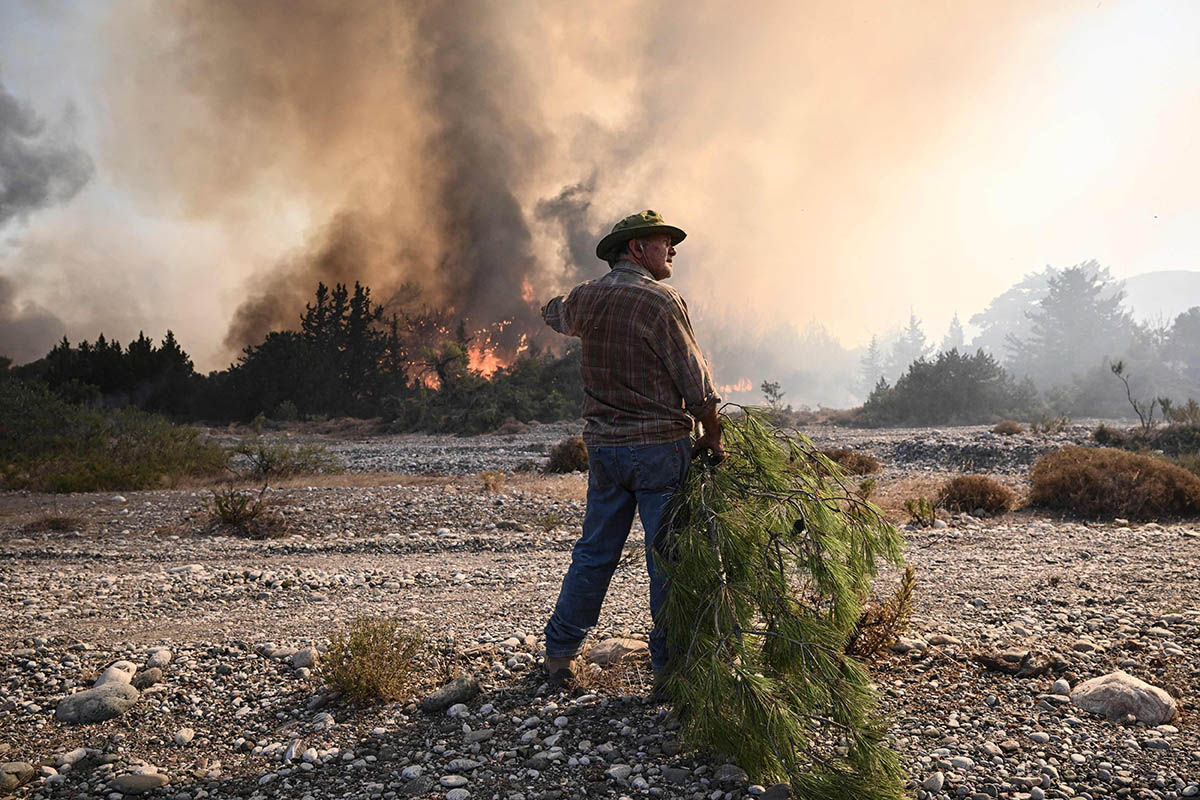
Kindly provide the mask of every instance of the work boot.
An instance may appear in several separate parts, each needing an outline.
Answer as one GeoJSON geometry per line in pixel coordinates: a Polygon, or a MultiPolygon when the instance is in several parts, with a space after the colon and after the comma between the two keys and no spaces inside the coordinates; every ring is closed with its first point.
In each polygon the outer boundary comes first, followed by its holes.
{"type": "Polygon", "coordinates": [[[546,657],[543,664],[543,668],[549,682],[555,686],[562,686],[571,683],[573,679],[574,657],[546,657]]]}

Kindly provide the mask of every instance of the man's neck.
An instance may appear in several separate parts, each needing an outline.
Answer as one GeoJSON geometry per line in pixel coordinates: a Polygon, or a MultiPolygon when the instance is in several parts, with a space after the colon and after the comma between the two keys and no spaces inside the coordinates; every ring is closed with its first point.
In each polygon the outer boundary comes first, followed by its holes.
{"type": "Polygon", "coordinates": [[[630,258],[624,258],[611,268],[616,269],[621,268],[635,272],[652,280],[656,280],[648,269],[630,258]]]}

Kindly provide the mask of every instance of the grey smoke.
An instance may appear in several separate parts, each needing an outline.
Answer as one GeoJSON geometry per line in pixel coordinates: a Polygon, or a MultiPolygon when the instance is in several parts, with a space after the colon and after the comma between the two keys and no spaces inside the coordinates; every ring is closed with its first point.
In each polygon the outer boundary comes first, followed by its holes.
{"type": "Polygon", "coordinates": [[[91,158],[59,130],[49,128],[45,120],[0,85],[0,226],[40,209],[66,201],[76,195],[92,176],[93,166],[91,158]]]}
{"type": "Polygon", "coordinates": [[[50,311],[31,302],[21,302],[18,298],[18,288],[16,282],[6,276],[0,276],[0,356],[10,357],[17,365],[44,356],[66,329],[63,321],[50,311]]]}

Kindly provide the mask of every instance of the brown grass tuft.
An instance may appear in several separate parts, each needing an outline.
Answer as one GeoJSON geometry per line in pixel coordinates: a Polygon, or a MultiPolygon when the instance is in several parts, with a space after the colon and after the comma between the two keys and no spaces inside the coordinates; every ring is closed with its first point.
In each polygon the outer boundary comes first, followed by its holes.
{"type": "Polygon", "coordinates": [[[1020,423],[1013,420],[1005,420],[996,424],[993,428],[993,433],[1006,436],[1011,435],[1016,435],[1025,433],[1025,428],[1020,423]]]}
{"type": "Polygon", "coordinates": [[[1200,478],[1181,467],[1156,458],[1109,448],[1068,447],[1042,455],[1030,471],[1032,504],[1044,507],[1064,510],[1089,518],[1107,518],[1120,517],[1142,520],[1200,514],[1200,478]]]}
{"type": "Polygon", "coordinates": [[[418,658],[425,645],[425,636],[419,631],[403,631],[399,619],[360,617],[353,621],[347,631],[333,636],[325,653],[317,665],[317,676],[329,686],[355,702],[396,701],[407,699],[420,673],[418,658]]]}
{"type": "Polygon", "coordinates": [[[991,515],[997,515],[1005,513],[1013,509],[1017,501],[1017,495],[1013,490],[996,480],[983,475],[962,475],[952,479],[941,488],[938,494],[936,504],[950,511],[973,513],[979,508],[991,515]]]}
{"type": "Polygon", "coordinates": [[[558,442],[551,450],[546,468],[546,473],[561,473],[580,472],[588,470],[588,456],[587,449],[582,436],[574,436],[558,442]]]}
{"type": "Polygon", "coordinates": [[[483,490],[488,493],[498,493],[504,490],[506,479],[506,474],[501,470],[493,470],[480,473],[483,490]]]}
{"type": "Polygon", "coordinates": [[[914,606],[915,570],[911,567],[907,567],[893,596],[881,601],[875,600],[866,605],[845,647],[845,653],[857,658],[869,657],[890,646],[906,631],[914,606]]]}
{"type": "Polygon", "coordinates": [[[820,451],[829,459],[839,465],[844,473],[848,475],[860,475],[873,474],[879,472],[881,468],[879,461],[871,455],[857,451],[846,449],[831,449],[820,451]]]}
{"type": "Polygon", "coordinates": [[[45,515],[22,525],[20,529],[22,533],[65,532],[79,530],[82,526],[82,520],[76,517],[61,515],[45,515]]]}
{"type": "Polygon", "coordinates": [[[577,659],[572,675],[574,686],[583,692],[613,696],[647,694],[652,688],[654,677],[651,670],[648,650],[627,655],[616,663],[602,667],[588,662],[589,647],[577,659]]]}

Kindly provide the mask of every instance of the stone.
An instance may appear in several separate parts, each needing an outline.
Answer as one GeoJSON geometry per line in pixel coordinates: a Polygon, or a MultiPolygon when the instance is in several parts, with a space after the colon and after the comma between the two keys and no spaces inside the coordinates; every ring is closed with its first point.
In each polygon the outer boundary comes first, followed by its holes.
{"type": "Polygon", "coordinates": [[[945,782],[945,776],[943,772],[939,771],[934,773],[924,780],[922,784],[923,789],[930,792],[940,792],[945,782]]]}
{"type": "Polygon", "coordinates": [[[308,647],[296,651],[291,657],[291,663],[294,668],[313,668],[319,659],[319,653],[316,648],[308,647]]]}
{"type": "Polygon", "coordinates": [[[914,651],[923,652],[928,649],[928,643],[921,639],[901,637],[890,646],[890,650],[898,654],[905,654],[914,651]]]}
{"type": "Polygon", "coordinates": [[[684,768],[665,766],[660,770],[663,777],[670,783],[679,785],[687,783],[692,776],[691,770],[684,768]]]}
{"type": "Polygon", "coordinates": [[[140,696],[140,692],[128,683],[113,682],[68,696],[59,702],[56,708],[55,719],[60,722],[76,724],[85,724],[99,722],[114,718],[124,713],[136,703],[140,696]]]}
{"type": "Polygon", "coordinates": [[[1060,678],[1055,681],[1052,688],[1052,693],[1058,695],[1069,695],[1071,688],[1070,683],[1066,679],[1060,678]]]}
{"type": "Polygon", "coordinates": [[[172,659],[173,655],[171,650],[165,647],[156,647],[150,651],[145,664],[146,668],[162,668],[168,665],[172,659]]]}
{"type": "Polygon", "coordinates": [[[193,739],[195,735],[195,730],[185,727],[177,731],[174,737],[175,743],[180,746],[184,746],[190,743],[193,739]]]}
{"type": "Polygon", "coordinates": [[[438,780],[441,786],[452,789],[466,786],[469,783],[468,779],[460,775],[449,774],[440,777],[438,780]]]}
{"type": "Polygon", "coordinates": [[[748,783],[748,777],[744,770],[734,764],[724,764],[714,772],[713,780],[722,783],[748,783]]]}
{"type": "Polygon", "coordinates": [[[436,784],[431,777],[422,775],[414,778],[408,781],[401,790],[405,795],[412,796],[426,795],[433,790],[436,784]]]}
{"type": "Polygon", "coordinates": [[[1087,711],[1115,721],[1131,715],[1144,724],[1157,725],[1165,723],[1174,718],[1177,712],[1176,702],[1168,693],[1122,671],[1118,671],[1086,681],[1076,686],[1071,694],[1072,703],[1087,711]]]}
{"type": "Polygon", "coordinates": [[[32,780],[38,772],[31,763],[14,761],[0,764],[0,790],[10,791],[32,780]]]}
{"type": "Polygon", "coordinates": [[[615,764],[604,772],[605,776],[617,781],[627,780],[632,773],[632,766],[621,764],[615,764]]]}
{"type": "Polygon", "coordinates": [[[785,783],[778,783],[766,788],[765,792],[759,796],[761,800],[789,800],[791,794],[789,785],[785,783]]]}
{"type": "Polygon", "coordinates": [[[446,795],[446,800],[466,800],[470,797],[470,793],[463,787],[451,789],[446,795]]]}
{"type": "Polygon", "coordinates": [[[587,657],[588,662],[600,666],[606,666],[618,663],[636,654],[649,651],[648,644],[642,641],[628,638],[609,638],[598,643],[589,650],[587,657]]]}
{"type": "Polygon", "coordinates": [[[480,690],[480,684],[473,676],[463,675],[435,691],[423,699],[420,704],[422,711],[429,713],[439,713],[446,710],[452,705],[465,702],[478,694],[480,690]]]}
{"type": "Polygon", "coordinates": [[[133,677],[132,685],[139,690],[143,690],[152,686],[162,681],[162,670],[158,667],[153,667],[139,672],[133,677]]]}
{"type": "Polygon", "coordinates": [[[127,794],[138,795],[165,786],[170,782],[167,775],[155,772],[153,773],[131,773],[119,776],[112,781],[110,785],[114,790],[127,794]]]}
{"type": "Polygon", "coordinates": [[[136,665],[128,661],[118,661],[105,669],[93,684],[94,688],[102,687],[111,683],[117,683],[130,684],[137,670],[136,665]]]}

